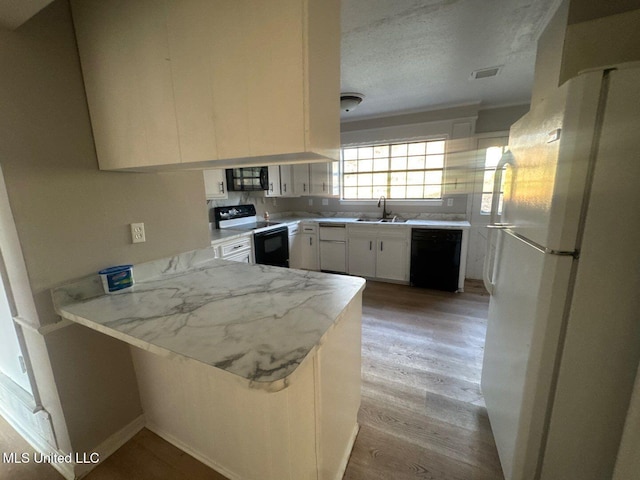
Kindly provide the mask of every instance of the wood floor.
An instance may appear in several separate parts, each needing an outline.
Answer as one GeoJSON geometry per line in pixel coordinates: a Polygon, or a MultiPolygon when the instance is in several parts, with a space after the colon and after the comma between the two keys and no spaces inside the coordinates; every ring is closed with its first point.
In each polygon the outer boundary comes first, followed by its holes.
{"type": "MultiPolygon", "coordinates": [[[[364,294],[363,317],[363,373],[362,404],[359,416],[360,430],[343,480],[503,480],[496,451],[479,387],[488,303],[488,296],[478,284],[470,283],[462,295],[376,282],[368,282],[364,294]]],[[[91,480],[157,479],[162,480],[225,480],[225,478],[145,429],[84,478],[91,480]]],[[[49,465],[10,465],[0,463],[0,479],[33,480],[57,480],[63,478],[49,465]]],[[[0,418],[0,450],[4,452],[33,450],[0,418]]]]}
{"type": "Polygon", "coordinates": [[[384,283],[368,282],[363,301],[363,370],[362,403],[359,415],[360,431],[343,480],[398,480],[421,479],[446,480],[503,480],[496,450],[479,386],[489,297],[478,283],[469,284],[465,293],[458,294],[413,288],[384,283]]]}

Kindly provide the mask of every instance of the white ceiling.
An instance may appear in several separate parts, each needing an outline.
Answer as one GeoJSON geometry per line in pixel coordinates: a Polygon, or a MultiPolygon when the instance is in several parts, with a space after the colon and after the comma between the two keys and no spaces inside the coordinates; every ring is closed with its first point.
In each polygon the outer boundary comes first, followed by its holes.
{"type": "Polygon", "coordinates": [[[401,113],[441,109],[475,103],[484,108],[529,103],[531,92],[537,39],[559,4],[559,0],[342,0],[341,92],[361,92],[366,98],[353,112],[342,113],[342,121],[385,116],[401,113]],[[505,65],[496,77],[474,80],[469,79],[473,70],[505,65]]]}

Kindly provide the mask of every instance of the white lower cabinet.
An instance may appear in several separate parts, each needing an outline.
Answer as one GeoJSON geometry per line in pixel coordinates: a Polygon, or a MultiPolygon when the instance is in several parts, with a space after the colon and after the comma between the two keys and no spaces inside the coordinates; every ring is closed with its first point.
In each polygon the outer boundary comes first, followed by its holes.
{"type": "Polygon", "coordinates": [[[248,233],[247,235],[227,241],[220,241],[215,245],[217,258],[220,258],[226,260],[252,264],[255,263],[253,254],[252,235],[248,233]]]}
{"type": "Polygon", "coordinates": [[[318,232],[317,225],[313,224],[305,224],[303,223],[301,227],[300,244],[300,268],[308,270],[319,270],[319,259],[318,236],[318,232]]]}
{"type": "Polygon", "coordinates": [[[370,233],[364,232],[354,232],[350,231],[348,239],[348,273],[354,275],[371,278],[376,277],[376,239],[370,233]]]}
{"type": "Polygon", "coordinates": [[[370,227],[362,227],[353,225],[348,227],[348,273],[359,276],[404,282],[409,282],[409,249],[410,229],[395,226],[386,228],[382,226],[370,227]]]}
{"type": "Polygon", "coordinates": [[[302,264],[301,257],[301,250],[300,250],[302,239],[300,227],[299,223],[294,224],[290,224],[288,227],[289,253],[289,267],[291,268],[300,269],[302,264]]]}
{"type": "Polygon", "coordinates": [[[400,235],[389,235],[381,234],[378,238],[377,244],[376,267],[376,278],[404,281],[409,281],[409,238],[405,231],[400,235]]]}

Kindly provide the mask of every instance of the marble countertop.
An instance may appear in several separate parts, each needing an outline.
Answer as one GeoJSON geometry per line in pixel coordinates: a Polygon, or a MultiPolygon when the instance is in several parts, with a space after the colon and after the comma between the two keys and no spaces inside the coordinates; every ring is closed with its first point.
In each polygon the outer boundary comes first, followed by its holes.
{"type": "MultiPolygon", "coordinates": [[[[313,216],[283,216],[281,217],[273,215],[272,220],[287,224],[302,222],[329,223],[342,223],[354,225],[372,226],[383,225],[398,227],[403,226],[413,228],[418,227],[444,229],[460,229],[465,230],[470,228],[470,224],[467,220],[427,219],[407,219],[403,222],[380,222],[373,218],[369,221],[358,221],[357,218],[369,218],[367,217],[335,217],[313,216]]],[[[247,235],[251,235],[252,232],[230,231],[216,229],[210,227],[210,236],[212,244],[247,235]]]]}
{"type": "Polygon", "coordinates": [[[379,219],[364,216],[360,217],[294,217],[286,216],[284,217],[272,218],[272,220],[284,223],[306,222],[329,223],[339,223],[377,225],[387,225],[400,226],[404,225],[415,226],[430,226],[440,228],[454,228],[463,229],[470,228],[470,223],[465,220],[450,220],[428,219],[406,219],[402,222],[379,222],[379,219]],[[362,221],[358,221],[359,218],[370,218],[370,220],[362,221]]]}
{"type": "Polygon", "coordinates": [[[221,229],[211,228],[211,223],[209,228],[210,235],[210,239],[212,243],[216,243],[234,239],[253,234],[249,231],[244,231],[221,229]]]}
{"type": "Polygon", "coordinates": [[[54,306],[60,316],[157,354],[168,356],[178,355],[204,363],[238,376],[247,381],[247,386],[275,392],[287,387],[289,377],[305,359],[311,357],[351,301],[364,287],[365,281],[359,278],[259,265],[252,265],[215,259],[212,248],[134,267],[135,286],[122,294],[108,295],[101,292],[95,276],[53,290],[54,306]]]}

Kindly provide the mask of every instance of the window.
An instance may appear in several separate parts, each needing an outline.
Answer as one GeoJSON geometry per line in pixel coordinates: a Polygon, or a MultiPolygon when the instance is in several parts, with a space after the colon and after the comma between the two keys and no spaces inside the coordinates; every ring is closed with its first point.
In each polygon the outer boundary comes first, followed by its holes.
{"type": "MultiPolygon", "coordinates": [[[[493,146],[486,149],[485,154],[483,178],[482,196],[481,203],[481,214],[486,215],[490,214],[493,195],[495,169],[502,155],[507,149],[507,147],[501,146],[493,146]]],[[[502,183],[500,189],[500,195],[498,207],[498,214],[502,214],[502,209],[504,192],[505,176],[503,170],[502,183]]]]}
{"type": "Polygon", "coordinates": [[[405,143],[389,144],[344,148],[342,152],[342,198],[346,200],[374,200],[383,195],[389,199],[405,199],[418,200],[442,198],[442,190],[445,150],[445,140],[437,140],[405,143]]]}

